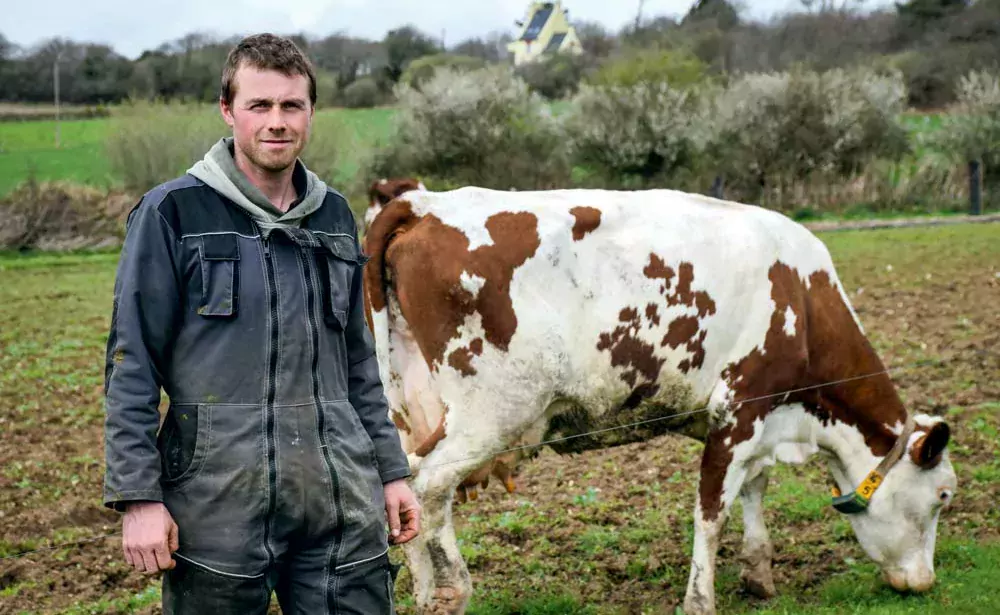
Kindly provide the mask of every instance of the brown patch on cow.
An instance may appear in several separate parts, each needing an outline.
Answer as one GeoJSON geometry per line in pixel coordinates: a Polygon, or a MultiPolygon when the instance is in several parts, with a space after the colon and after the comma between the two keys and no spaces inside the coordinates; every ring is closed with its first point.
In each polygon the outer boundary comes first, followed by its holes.
{"type": "Polygon", "coordinates": [[[424,457],[431,453],[439,442],[446,437],[445,426],[446,415],[443,415],[435,431],[423,442],[414,450],[415,454],[420,457],[424,457]]]}
{"type": "Polygon", "coordinates": [[[597,229],[601,221],[601,211],[595,208],[589,207],[576,207],[569,210],[576,220],[572,232],[574,241],[581,241],[585,235],[597,229]]]}
{"type": "Polygon", "coordinates": [[[653,303],[651,303],[646,306],[646,317],[649,322],[650,328],[660,325],[659,309],[657,305],[653,303]]]}
{"type": "Polygon", "coordinates": [[[697,308],[699,318],[703,318],[716,312],[716,306],[714,301],[706,291],[693,291],[692,287],[694,280],[694,269],[692,264],[688,262],[682,262],[679,266],[679,272],[675,272],[671,267],[667,266],[664,260],[655,253],[651,253],[649,263],[644,267],[643,272],[646,277],[653,280],[660,279],[665,280],[659,291],[666,296],[668,308],[680,305],[697,308]],[[676,288],[673,288],[672,280],[677,277],[676,288]],[[672,290],[670,294],[666,293],[672,290]]]}
{"type": "MultiPolygon", "coordinates": [[[[690,315],[680,316],[672,321],[660,345],[676,349],[683,345],[691,355],[680,362],[677,368],[685,373],[703,366],[705,358],[704,342],[708,332],[700,330],[700,319],[717,312],[715,302],[706,291],[693,291],[694,269],[691,263],[680,263],[680,276],[658,255],[651,253],[642,273],[651,280],[664,280],[659,292],[665,297],[667,308],[681,306],[695,309],[698,316],[690,315]],[[677,278],[676,287],[672,281],[677,278]]],[[[614,348],[611,365],[632,367],[623,374],[621,379],[634,388],[641,373],[648,381],[655,381],[665,360],[656,358],[653,346],[644,342],[637,337],[638,330],[642,328],[638,307],[626,307],[619,313],[619,320],[629,326],[620,326],[610,333],[602,333],[597,346],[600,351],[614,348]]],[[[661,325],[660,306],[650,302],[645,308],[646,327],[651,328],[661,325]]]]}
{"type": "MultiPolygon", "coordinates": [[[[517,318],[510,295],[510,286],[514,271],[535,254],[540,244],[536,215],[529,213],[499,213],[490,217],[485,225],[493,243],[469,251],[469,239],[460,230],[445,224],[432,213],[415,220],[406,202],[396,199],[382,212],[373,226],[370,268],[372,272],[365,280],[371,282],[372,306],[385,305],[384,277],[391,277],[400,308],[409,325],[429,367],[435,371],[442,362],[449,342],[457,336],[466,318],[477,312],[481,317],[486,341],[505,351],[517,328],[517,318]],[[462,273],[484,279],[483,287],[474,295],[461,285],[462,273]]],[[[462,356],[454,356],[461,365],[462,356]]]]}
{"type": "Polygon", "coordinates": [[[395,410],[390,411],[391,420],[397,429],[404,432],[408,434],[412,433],[409,425],[401,414],[395,410]]]}
{"type": "Polygon", "coordinates": [[[480,338],[475,338],[470,344],[469,348],[472,353],[477,356],[481,356],[483,349],[483,340],[480,338]]]}
{"type": "Polygon", "coordinates": [[[687,342],[687,351],[693,355],[689,358],[685,359],[678,365],[678,369],[686,374],[692,369],[699,369],[703,366],[706,353],[703,345],[707,335],[707,331],[702,330],[697,337],[687,342]]]}
{"type": "Polygon", "coordinates": [[[676,319],[671,322],[661,344],[663,346],[669,346],[674,349],[691,342],[698,335],[699,327],[699,322],[697,317],[691,316],[683,316],[676,319]]]}
{"type": "Polygon", "coordinates": [[[450,354],[448,360],[448,364],[454,369],[466,377],[476,375],[478,372],[471,364],[473,353],[469,348],[463,347],[457,349],[450,354]]]}
{"type": "Polygon", "coordinates": [[[675,275],[675,271],[666,265],[665,261],[654,253],[650,255],[650,262],[643,270],[644,275],[650,279],[664,279],[664,283],[659,292],[663,293],[671,287],[671,280],[675,275]]]}
{"type": "Polygon", "coordinates": [[[655,357],[654,346],[645,342],[637,336],[642,325],[637,308],[625,308],[620,312],[619,319],[624,324],[617,327],[611,333],[601,333],[597,346],[598,350],[609,350],[611,354],[611,365],[627,368],[621,377],[633,388],[641,375],[646,382],[656,381],[665,360],[655,357]]]}
{"type": "Polygon", "coordinates": [[[698,317],[703,318],[707,315],[716,313],[715,301],[704,291],[692,291],[692,284],[694,280],[694,272],[692,263],[684,262],[680,264],[677,285],[673,293],[667,297],[669,306],[683,305],[689,307],[695,307],[698,311],[698,317]]]}
{"type": "Polygon", "coordinates": [[[873,454],[884,457],[897,439],[889,427],[905,420],[906,412],[892,383],[886,374],[843,382],[847,379],[882,372],[885,368],[867,339],[856,325],[845,302],[826,272],[818,271],[810,276],[808,289],[795,269],[779,262],[770,268],[771,296],[775,306],[762,348],[756,348],[741,360],[728,366],[722,374],[732,390],[736,424],[722,427],[709,435],[702,461],[702,473],[699,491],[701,508],[706,519],[715,520],[720,510],[723,481],[732,459],[732,448],[753,437],[755,421],[764,417],[776,406],[788,403],[799,403],[826,424],[837,420],[860,430],[873,454]],[[785,331],[785,314],[790,307],[795,316],[795,334],[790,336],[785,331]],[[814,387],[834,382],[838,384],[782,395],[775,395],[806,387],[814,387]]]}

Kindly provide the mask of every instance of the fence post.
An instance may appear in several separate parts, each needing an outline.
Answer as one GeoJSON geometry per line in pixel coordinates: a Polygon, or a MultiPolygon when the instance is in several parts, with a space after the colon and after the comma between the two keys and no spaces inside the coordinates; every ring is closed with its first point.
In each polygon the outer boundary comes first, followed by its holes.
{"type": "Polygon", "coordinates": [[[970,215],[982,215],[982,163],[978,160],[973,160],[968,162],[969,175],[970,215]]]}
{"type": "Polygon", "coordinates": [[[714,180],[710,190],[710,194],[713,198],[720,199],[724,199],[724,185],[723,178],[717,175],[714,180]]]}

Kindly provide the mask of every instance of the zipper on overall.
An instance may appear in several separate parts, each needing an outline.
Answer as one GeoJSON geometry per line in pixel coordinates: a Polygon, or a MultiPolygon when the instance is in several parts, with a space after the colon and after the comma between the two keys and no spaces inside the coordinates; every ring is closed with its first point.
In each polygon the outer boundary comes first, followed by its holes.
{"type": "Polygon", "coordinates": [[[278,324],[278,300],[275,270],[269,237],[263,237],[263,249],[265,269],[265,278],[268,294],[268,305],[270,320],[270,349],[267,368],[267,389],[264,409],[265,417],[265,453],[268,464],[268,500],[264,524],[264,545],[268,558],[268,566],[274,564],[274,555],[270,545],[272,519],[276,507],[277,495],[276,475],[277,471],[274,405],[276,396],[278,352],[279,348],[278,324]]]}

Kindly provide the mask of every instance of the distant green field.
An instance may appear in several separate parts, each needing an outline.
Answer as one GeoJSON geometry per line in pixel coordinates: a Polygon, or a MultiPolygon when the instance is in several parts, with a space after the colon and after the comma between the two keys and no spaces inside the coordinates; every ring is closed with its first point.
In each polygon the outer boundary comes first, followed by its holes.
{"type": "Polygon", "coordinates": [[[60,148],[55,145],[55,121],[7,122],[0,124],[0,195],[6,194],[32,174],[42,180],[71,180],[96,186],[107,186],[113,184],[109,166],[103,154],[103,143],[109,121],[104,119],[64,121],[60,123],[60,148]]]}
{"type": "MultiPolygon", "coordinates": [[[[100,187],[112,187],[120,181],[113,174],[104,151],[105,138],[112,125],[112,119],[86,119],[60,122],[60,148],[55,146],[56,122],[50,121],[0,122],[0,196],[7,194],[32,174],[39,180],[70,180],[100,187]]],[[[338,116],[348,129],[342,157],[338,158],[338,172],[332,181],[342,184],[351,180],[358,171],[361,156],[378,140],[391,136],[393,110],[388,108],[353,110],[332,109],[319,112],[322,116],[338,116]]],[[[317,128],[323,126],[322,117],[316,121],[317,128]]]]}

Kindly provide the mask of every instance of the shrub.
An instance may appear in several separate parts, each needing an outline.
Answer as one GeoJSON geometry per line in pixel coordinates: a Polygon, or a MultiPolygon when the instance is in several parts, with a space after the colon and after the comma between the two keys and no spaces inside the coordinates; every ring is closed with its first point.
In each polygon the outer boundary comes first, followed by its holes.
{"type": "Polygon", "coordinates": [[[434,77],[438,70],[451,70],[455,72],[464,72],[482,69],[487,65],[484,59],[468,56],[448,54],[435,54],[417,58],[410,63],[400,78],[400,82],[417,89],[434,77]]]}
{"type": "Polygon", "coordinates": [[[161,183],[183,174],[193,163],[202,158],[209,148],[229,131],[216,106],[176,101],[166,102],[131,101],[126,103],[112,116],[111,125],[105,145],[112,172],[123,181],[126,189],[140,194],[161,183]]]}
{"type": "Polygon", "coordinates": [[[371,76],[367,76],[356,80],[344,88],[341,94],[341,98],[343,105],[349,108],[369,108],[377,106],[385,102],[387,98],[383,92],[376,78],[371,76]]]}
{"type": "Polygon", "coordinates": [[[707,135],[703,99],[700,92],[673,88],[665,82],[640,83],[624,86],[583,86],[573,101],[565,121],[565,128],[570,155],[574,163],[597,174],[602,183],[620,184],[624,186],[650,186],[657,182],[675,178],[680,171],[692,169],[699,153],[704,147],[707,135]]]}
{"type": "Polygon", "coordinates": [[[855,175],[872,160],[878,158],[897,160],[908,150],[907,134],[897,120],[905,100],[905,88],[898,73],[885,76],[861,69],[849,72],[838,70],[821,73],[805,72],[745,75],[732,83],[715,98],[712,126],[715,132],[710,149],[716,160],[716,167],[743,199],[758,199],[764,191],[786,183],[800,181],[815,173],[830,177],[855,175]]]}
{"type": "Polygon", "coordinates": [[[524,64],[516,69],[516,74],[526,82],[531,90],[550,100],[559,100],[576,93],[590,62],[586,57],[563,54],[558,54],[539,61],[524,64]]]}
{"type": "Polygon", "coordinates": [[[651,84],[666,83],[675,89],[683,89],[702,82],[706,79],[706,65],[690,52],[683,50],[662,50],[658,49],[642,50],[632,49],[619,56],[607,59],[588,81],[593,85],[630,87],[640,84],[651,84]]]}
{"type": "Polygon", "coordinates": [[[956,90],[958,102],[951,112],[943,117],[941,130],[936,133],[934,137],[940,147],[962,161],[981,159],[1000,155],[1000,77],[984,71],[973,71],[959,79],[956,90]]]}
{"type": "Polygon", "coordinates": [[[498,66],[471,72],[440,71],[419,90],[405,85],[398,86],[399,110],[396,120],[396,133],[365,166],[363,181],[379,177],[420,176],[429,187],[455,187],[469,184],[500,189],[527,189],[559,186],[569,177],[557,124],[539,96],[530,92],[526,84],[515,76],[510,68],[498,66]]]}

